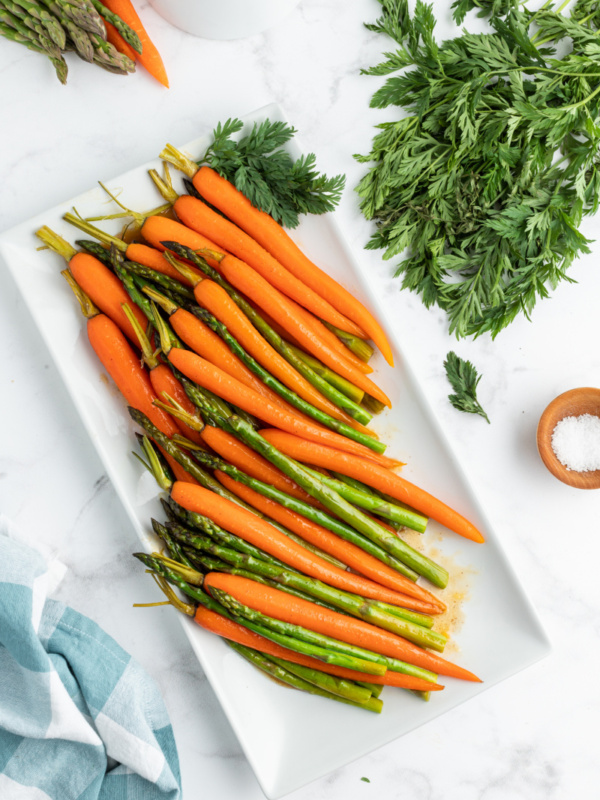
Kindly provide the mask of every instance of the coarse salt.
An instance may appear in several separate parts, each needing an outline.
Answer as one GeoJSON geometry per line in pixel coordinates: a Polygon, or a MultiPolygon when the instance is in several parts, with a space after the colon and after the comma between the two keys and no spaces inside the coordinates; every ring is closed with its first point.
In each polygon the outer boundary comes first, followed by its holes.
{"type": "Polygon", "coordinates": [[[554,428],[551,441],[553,450],[557,458],[567,469],[579,472],[593,471],[600,469],[600,417],[590,414],[584,414],[579,416],[569,416],[560,420],[554,428]]]}

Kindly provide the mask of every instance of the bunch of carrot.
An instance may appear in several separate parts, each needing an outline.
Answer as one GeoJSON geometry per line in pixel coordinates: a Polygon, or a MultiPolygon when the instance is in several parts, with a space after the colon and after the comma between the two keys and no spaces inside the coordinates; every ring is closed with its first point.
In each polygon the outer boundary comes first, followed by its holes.
{"type": "Polygon", "coordinates": [[[373,412],[391,401],[371,378],[369,337],[392,365],[392,352],[381,326],[358,300],[306,257],[274,219],[253,207],[237,189],[206,166],[199,169],[170,146],[164,155],[187,173],[191,194],[180,196],[154,173],[152,178],[172,205],[173,214],[143,217],[138,241],[126,242],[71,214],[65,217],[98,241],[79,241],[80,251],[45,227],[37,235],[69,263],[64,273],[80,301],[92,347],[126,399],[132,417],[145,432],[141,439],[146,464],[166,493],[167,524],[152,523],[168,554],[137,554],[176,607],[228,641],[246,658],[280,682],[379,712],[381,686],[392,685],[420,692],[439,691],[438,674],[478,681],[472,673],[440,657],[448,638],[433,630],[434,617],[446,610],[443,601],[416,581],[422,576],[441,589],[448,583],[447,570],[405,542],[399,533],[404,527],[423,532],[430,517],[473,541],[484,541],[477,529],[453,509],[392,471],[400,462],[384,454],[385,446],[367,427],[373,412]],[[172,590],[175,584],[193,603],[184,602],[172,590]]]}

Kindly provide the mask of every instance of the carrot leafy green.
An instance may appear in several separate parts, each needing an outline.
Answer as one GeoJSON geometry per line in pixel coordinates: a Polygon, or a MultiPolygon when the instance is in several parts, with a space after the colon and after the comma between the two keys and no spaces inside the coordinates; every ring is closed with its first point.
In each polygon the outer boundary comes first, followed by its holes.
{"type": "Polygon", "coordinates": [[[381,0],[382,16],[367,28],[390,36],[397,45],[380,64],[362,72],[387,79],[371,98],[373,108],[396,107],[390,121],[380,124],[369,154],[356,157],[370,168],[357,187],[364,215],[378,224],[367,248],[384,250],[384,259],[400,258],[395,274],[402,277],[402,287],[418,293],[427,307],[437,305],[447,313],[450,332],[461,338],[489,332],[493,337],[523,312],[528,318],[538,299],[547,297],[561,280],[570,280],[566,271],[577,256],[589,252],[588,241],[579,228],[583,215],[596,212],[600,201],[600,44],[598,40],[598,2],[579,0],[567,18],[548,1],[534,13],[517,0],[455,0],[454,17],[459,24],[470,10],[478,7],[480,16],[488,16],[489,32],[475,35],[465,30],[440,44],[434,36],[435,19],[432,7],[418,0],[412,15],[406,0],[381,0]]]}
{"type": "Polygon", "coordinates": [[[255,124],[250,132],[238,139],[233,137],[243,129],[243,122],[238,119],[229,119],[223,124],[219,123],[213,132],[213,141],[199,163],[208,165],[236,186],[250,201],[254,206],[266,212],[285,227],[294,228],[299,224],[299,214],[322,214],[333,210],[339,201],[345,184],[345,175],[338,175],[330,178],[317,171],[315,154],[310,153],[294,160],[283,147],[297,131],[284,122],[267,120],[255,124]]]}

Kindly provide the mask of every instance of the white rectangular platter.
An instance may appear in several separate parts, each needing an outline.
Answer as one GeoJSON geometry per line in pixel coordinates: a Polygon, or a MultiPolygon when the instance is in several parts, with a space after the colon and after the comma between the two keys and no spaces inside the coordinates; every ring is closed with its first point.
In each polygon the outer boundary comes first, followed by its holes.
{"type": "MultiPolygon", "coordinates": [[[[392,371],[379,355],[373,359],[374,377],[391,398],[394,408],[374,420],[373,426],[389,444],[388,453],[407,461],[403,474],[457,508],[480,528],[488,541],[483,545],[473,544],[431,523],[422,540],[426,550],[450,569],[451,579],[446,594],[466,592],[461,608],[463,621],[454,634],[448,657],[482,677],[482,685],[445,679],[446,690],[434,694],[428,704],[403,690],[385,689],[383,714],[378,715],[279,687],[255,670],[215,636],[208,634],[180,615],[186,634],[230,721],[266,796],[277,798],[416,728],[543,657],[550,650],[546,635],[433,416],[397,343],[393,342],[396,366],[392,371]]],[[[163,520],[155,484],[131,455],[134,434],[123,400],[105,375],[87,341],[84,319],[60,272],[65,263],[51,252],[39,252],[35,231],[44,223],[72,242],[81,236],[61,218],[74,206],[84,216],[113,212],[101,188],[96,188],[0,235],[0,253],[18,285],[80,415],[144,547],[151,550],[154,542],[149,522],[151,515],[163,520]]],[[[308,218],[291,234],[309,256],[358,296],[385,324],[379,304],[352,253],[348,251],[332,215],[308,218]]],[[[161,169],[157,159],[109,182],[109,186],[128,207],[141,211],[158,205],[160,201],[146,171],[151,167],[161,169]]],[[[245,118],[248,128],[256,121],[286,119],[278,106],[268,106],[245,118]]],[[[200,157],[209,142],[207,136],[183,147],[194,158],[200,157]]],[[[289,152],[300,155],[293,142],[289,152]]]]}

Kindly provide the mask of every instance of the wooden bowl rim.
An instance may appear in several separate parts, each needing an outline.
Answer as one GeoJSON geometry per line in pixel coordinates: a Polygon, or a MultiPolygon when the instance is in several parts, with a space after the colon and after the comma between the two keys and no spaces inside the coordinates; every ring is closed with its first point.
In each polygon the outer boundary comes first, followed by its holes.
{"type": "Polygon", "coordinates": [[[580,472],[568,469],[558,459],[552,447],[551,440],[552,434],[559,421],[568,416],[578,416],[588,413],[600,417],[600,388],[594,387],[581,387],[566,391],[552,400],[541,415],[537,430],[537,447],[543,462],[549,471],[562,482],[573,487],[590,490],[600,488],[600,469],[592,471],[580,472]],[[596,406],[596,411],[589,410],[590,405],[596,406]]]}

